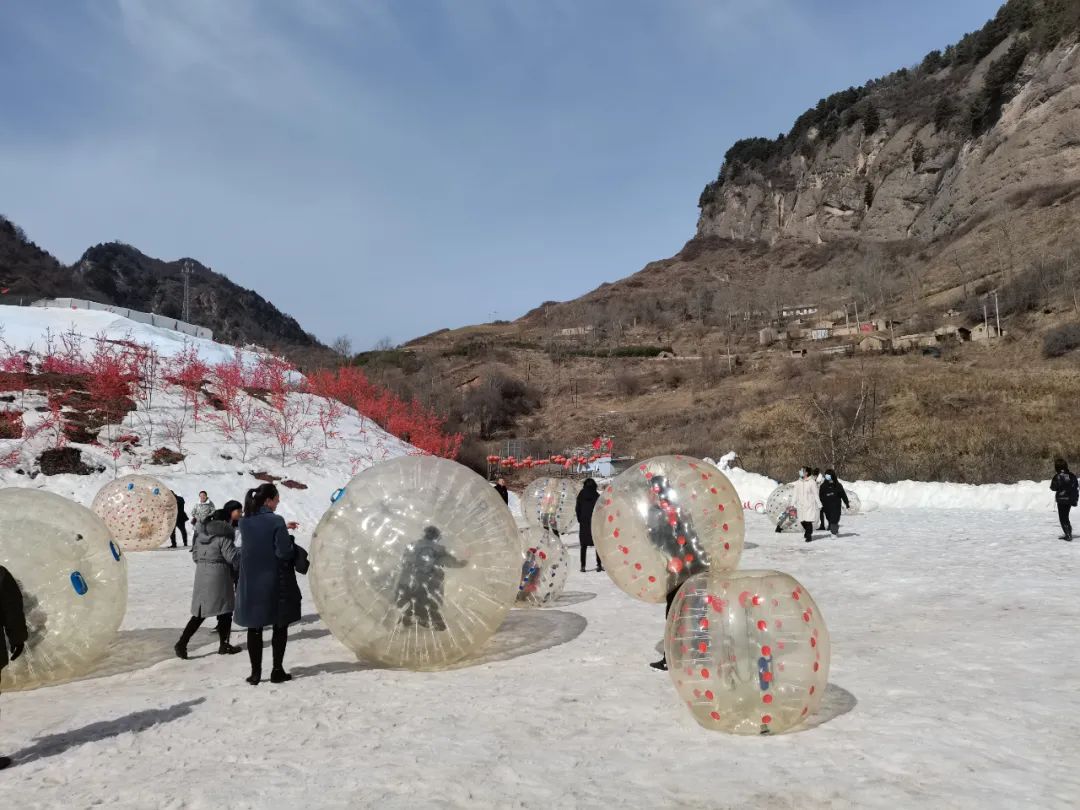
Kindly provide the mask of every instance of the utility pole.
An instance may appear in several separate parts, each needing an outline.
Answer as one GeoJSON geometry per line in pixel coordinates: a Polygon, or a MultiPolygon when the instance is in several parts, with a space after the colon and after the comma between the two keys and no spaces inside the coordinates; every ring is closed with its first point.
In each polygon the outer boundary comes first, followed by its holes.
{"type": "Polygon", "coordinates": [[[1002,336],[998,296],[998,290],[994,289],[993,293],[995,301],[995,311],[996,323],[997,337],[999,338],[1002,336]]]}
{"type": "Polygon", "coordinates": [[[988,329],[987,302],[986,296],[983,299],[984,329],[984,333],[988,340],[990,336],[988,329]]]}
{"type": "Polygon", "coordinates": [[[861,334],[861,320],[859,316],[858,309],[857,300],[853,302],[854,306],[857,324],[858,330],[861,334]]]}
{"type": "Polygon", "coordinates": [[[181,272],[183,280],[183,289],[182,320],[186,322],[190,323],[190,277],[192,272],[190,260],[185,260],[182,267],[181,272]]]}

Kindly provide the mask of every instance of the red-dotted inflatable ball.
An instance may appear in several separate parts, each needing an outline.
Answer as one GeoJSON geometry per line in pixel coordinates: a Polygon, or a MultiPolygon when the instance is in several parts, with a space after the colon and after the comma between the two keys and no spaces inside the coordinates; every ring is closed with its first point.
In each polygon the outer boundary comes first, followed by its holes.
{"type": "Polygon", "coordinates": [[[312,538],[309,578],[313,598],[323,621],[336,638],[359,657],[389,666],[420,670],[437,670],[474,654],[487,643],[516,601],[523,559],[518,526],[498,493],[481,477],[459,463],[431,456],[407,456],[378,464],[355,476],[321,519],[312,538]]]}
{"type": "Polygon", "coordinates": [[[109,529],[117,543],[126,551],[139,551],[157,549],[167,541],[175,528],[177,513],[177,503],[172,491],[157,479],[146,475],[129,475],[114,480],[101,488],[95,497],[91,509],[99,516],[109,529]]]}
{"type": "Polygon", "coordinates": [[[686,455],[655,457],[625,470],[603,489],[593,514],[591,534],[608,575],[623,591],[646,602],[661,603],[690,576],[708,569],[729,570],[737,566],[743,547],[744,521],[741,500],[726,476],[714,466],[686,455]]]}
{"type": "Polygon", "coordinates": [[[576,506],[577,495],[580,491],[580,482],[567,478],[542,477],[531,482],[524,490],[521,499],[521,507],[524,518],[529,525],[563,534],[571,533],[577,529],[576,506]]]}
{"type": "Polygon", "coordinates": [[[765,513],[774,525],[784,531],[802,531],[797,514],[788,514],[789,510],[793,509],[794,503],[794,483],[786,483],[779,486],[767,497],[765,508],[765,513]]]}
{"type": "Polygon", "coordinates": [[[564,589],[569,570],[569,555],[561,540],[550,532],[536,527],[529,527],[521,530],[523,560],[516,604],[517,607],[543,607],[552,603],[559,597],[564,589]]]}
{"type": "Polygon", "coordinates": [[[739,734],[781,733],[798,725],[818,709],[826,689],[830,658],[829,636],[823,616],[810,595],[796,579],[784,573],[765,570],[706,573],[691,577],[678,592],[667,620],[664,645],[670,673],[679,695],[703,727],[739,734]]]}
{"type": "Polygon", "coordinates": [[[22,593],[28,638],[23,654],[3,670],[0,686],[4,690],[22,690],[69,680],[88,674],[108,650],[124,617],[127,600],[127,561],[104,523],[88,508],[57,495],[37,490],[10,488],[0,490],[0,565],[7,569],[22,593]]]}

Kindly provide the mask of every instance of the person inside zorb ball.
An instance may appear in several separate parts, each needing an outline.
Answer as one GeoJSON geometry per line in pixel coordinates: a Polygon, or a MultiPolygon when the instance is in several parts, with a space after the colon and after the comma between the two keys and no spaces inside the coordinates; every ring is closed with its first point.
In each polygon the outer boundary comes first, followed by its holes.
{"type": "Polygon", "coordinates": [[[150,550],[161,547],[173,532],[177,522],[177,501],[171,490],[155,478],[144,475],[127,475],[106,484],[98,491],[90,508],[105,522],[117,543],[126,551],[150,550]]]}
{"type": "Polygon", "coordinates": [[[575,508],[577,495],[580,490],[578,482],[565,478],[542,477],[527,486],[522,495],[522,504],[523,516],[529,524],[552,532],[556,535],[572,533],[577,527],[577,521],[575,508]]]}
{"type": "Polygon", "coordinates": [[[392,666],[423,670],[439,669],[476,653],[496,631],[516,597],[523,559],[515,520],[496,491],[471,470],[446,459],[425,456],[398,458],[372,467],[349,481],[344,493],[323,516],[313,536],[309,576],[313,596],[322,618],[336,638],[361,658],[392,666]]]}
{"type": "Polygon", "coordinates": [[[434,526],[426,526],[422,537],[404,555],[396,593],[396,603],[401,612],[399,622],[404,627],[416,626],[442,631],[448,629],[440,611],[444,595],[445,568],[464,568],[467,561],[460,560],[439,543],[441,532],[434,526]]]}
{"type": "Polygon", "coordinates": [[[650,603],[669,602],[681,583],[694,574],[712,567],[723,569],[735,568],[742,552],[744,527],[741,501],[727,478],[714,466],[687,456],[667,456],[650,459],[620,474],[603,492],[592,517],[592,535],[609,576],[624,592],[650,603]]]}
{"type": "Polygon", "coordinates": [[[28,636],[23,654],[3,670],[2,690],[21,690],[74,679],[89,672],[108,650],[124,617],[127,601],[126,558],[103,522],[92,512],[81,505],[57,495],[37,490],[10,488],[0,490],[0,565],[8,570],[22,594],[28,636]]]}
{"type": "Polygon", "coordinates": [[[565,585],[569,570],[568,554],[560,539],[552,533],[535,527],[529,527],[521,531],[523,560],[517,598],[517,607],[542,607],[552,602],[560,596],[565,585]]]}

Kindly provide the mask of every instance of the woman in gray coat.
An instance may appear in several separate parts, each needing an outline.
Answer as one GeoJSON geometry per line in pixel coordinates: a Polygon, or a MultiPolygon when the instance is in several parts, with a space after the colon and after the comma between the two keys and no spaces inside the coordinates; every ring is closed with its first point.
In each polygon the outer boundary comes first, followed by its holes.
{"type": "Polygon", "coordinates": [[[252,674],[245,680],[252,685],[260,684],[262,671],[263,628],[273,626],[272,639],[273,666],[270,677],[272,683],[281,683],[292,679],[283,667],[288,625],[301,619],[301,597],[295,574],[296,570],[306,572],[306,552],[295,544],[285,520],[275,513],[281,499],[274,484],[265,483],[247,493],[243,517],[238,525],[242,536],[240,573],[237,590],[236,622],[248,628],[248,648],[252,674]]]}
{"type": "Polygon", "coordinates": [[[229,644],[234,604],[233,570],[239,565],[240,551],[234,546],[235,526],[240,519],[241,507],[237,501],[229,501],[204,524],[204,530],[193,539],[192,555],[196,566],[190,619],[174,648],[177,657],[187,659],[187,645],[205,619],[212,615],[218,618],[217,630],[220,641],[218,653],[222,655],[240,653],[240,648],[229,644]]]}

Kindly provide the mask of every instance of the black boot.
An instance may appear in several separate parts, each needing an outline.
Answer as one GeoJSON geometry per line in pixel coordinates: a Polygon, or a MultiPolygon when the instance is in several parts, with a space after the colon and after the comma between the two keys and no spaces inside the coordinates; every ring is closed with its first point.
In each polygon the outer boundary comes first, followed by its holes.
{"type": "Polygon", "coordinates": [[[252,685],[258,685],[261,681],[261,668],[263,649],[263,635],[262,628],[249,628],[247,642],[248,646],[249,658],[251,666],[251,675],[245,680],[252,685]]]}
{"type": "Polygon", "coordinates": [[[219,655],[231,655],[241,652],[241,648],[233,645],[229,642],[232,619],[231,614],[224,614],[218,617],[218,623],[217,630],[219,637],[219,655]]]}
{"type": "Polygon", "coordinates": [[[668,667],[666,657],[656,662],[650,663],[650,667],[656,670],[661,671],[668,671],[668,667]]]}
{"type": "Polygon", "coordinates": [[[7,757],[0,756],[0,770],[5,769],[11,766],[12,762],[11,758],[7,757]]]}
{"type": "Polygon", "coordinates": [[[174,646],[174,651],[178,658],[183,659],[188,659],[187,646],[191,639],[202,623],[203,619],[199,617],[191,617],[189,621],[182,632],[181,636],[174,646]]]}
{"type": "Polygon", "coordinates": [[[274,626],[272,638],[272,645],[273,665],[270,679],[272,683],[282,683],[291,680],[292,676],[286,672],[283,667],[283,661],[287,643],[287,634],[288,630],[287,626],[274,626]]]}

